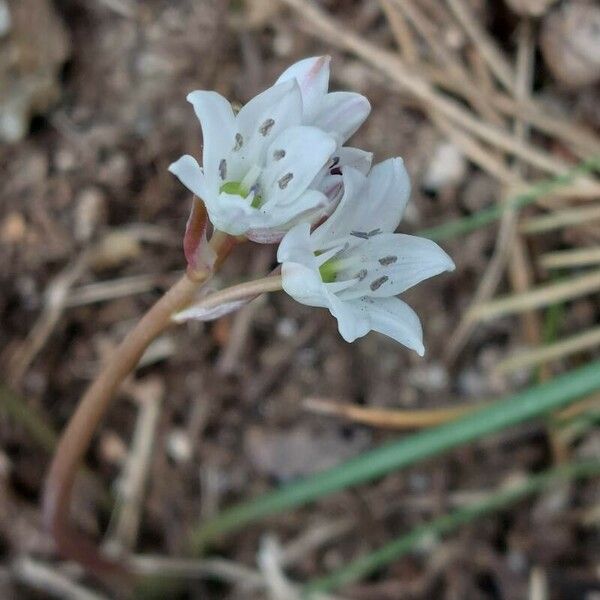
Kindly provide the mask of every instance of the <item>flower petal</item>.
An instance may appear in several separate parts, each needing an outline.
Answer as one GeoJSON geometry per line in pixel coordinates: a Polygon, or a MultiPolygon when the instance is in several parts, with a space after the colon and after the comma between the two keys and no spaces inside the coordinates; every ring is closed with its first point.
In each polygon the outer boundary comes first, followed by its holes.
{"type": "Polygon", "coordinates": [[[355,302],[360,303],[368,315],[371,329],[388,336],[411,349],[422,357],[425,351],[422,338],[422,327],[418,316],[410,306],[398,298],[364,298],[355,302]]]}
{"type": "Polygon", "coordinates": [[[251,227],[257,212],[250,204],[247,200],[238,195],[234,194],[221,193],[210,203],[206,202],[210,218],[215,228],[231,235],[242,235],[251,227]]]}
{"type": "Polygon", "coordinates": [[[321,103],[319,111],[311,123],[312,124],[335,136],[339,144],[343,143],[354,134],[370,113],[371,106],[367,98],[358,93],[348,92],[334,92],[325,95],[321,103]]]}
{"type": "Polygon", "coordinates": [[[356,201],[354,205],[352,230],[368,232],[378,229],[383,232],[394,232],[400,222],[410,195],[410,181],[403,162],[401,158],[393,158],[379,163],[373,167],[368,176],[365,197],[356,201]]]}
{"type": "Polygon", "coordinates": [[[241,109],[236,118],[236,124],[238,136],[233,153],[250,166],[254,164],[259,165],[263,163],[268,146],[279,134],[287,128],[300,125],[302,121],[302,98],[298,83],[292,78],[291,80],[274,85],[252,99],[241,109]]]}
{"type": "Polygon", "coordinates": [[[207,198],[209,193],[203,171],[194,158],[189,155],[185,155],[169,166],[168,170],[173,174],[193,193],[201,199],[207,198]]]}
{"type": "Polygon", "coordinates": [[[345,341],[352,342],[368,333],[371,328],[368,316],[362,305],[341,301],[339,297],[332,293],[328,293],[329,307],[331,314],[337,319],[339,331],[345,341]]]}
{"type": "Polygon", "coordinates": [[[297,301],[308,306],[319,307],[324,307],[328,306],[328,301],[326,292],[318,271],[308,267],[304,264],[293,262],[284,262],[282,266],[282,287],[285,292],[297,301]]]}
{"type": "Polygon", "coordinates": [[[354,225],[354,211],[357,210],[357,205],[363,200],[363,191],[366,185],[366,177],[357,170],[351,167],[347,167],[343,172],[343,180],[344,190],[343,195],[337,207],[331,216],[312,233],[317,247],[325,243],[348,236],[353,229],[354,225]]]}
{"type": "Polygon", "coordinates": [[[356,277],[356,273],[362,271],[359,283],[339,294],[343,299],[348,300],[364,296],[381,297],[395,296],[426,279],[446,271],[453,271],[455,266],[450,257],[434,242],[425,238],[403,234],[380,234],[366,240],[350,249],[343,259],[349,265],[344,268],[344,279],[356,277]]]}
{"type": "Polygon", "coordinates": [[[372,163],[373,154],[364,150],[352,147],[342,147],[335,153],[339,158],[339,168],[351,167],[357,170],[367,177],[372,163]]]}
{"type": "Polygon", "coordinates": [[[307,223],[300,223],[288,231],[282,240],[277,251],[277,260],[279,263],[292,262],[300,263],[311,269],[318,270],[318,263],[314,254],[310,237],[310,225],[307,223]]]}
{"type": "Polygon", "coordinates": [[[276,83],[296,79],[299,84],[303,103],[304,123],[310,124],[319,111],[323,100],[327,92],[330,72],[329,65],[331,58],[328,56],[322,56],[304,59],[292,65],[281,74],[276,83]]]}
{"type": "Polygon", "coordinates": [[[203,135],[203,166],[208,189],[217,194],[221,184],[220,175],[222,171],[219,167],[222,160],[227,156],[234,141],[235,131],[235,117],[230,103],[222,96],[216,92],[199,90],[189,93],[187,99],[193,106],[196,114],[201,124],[203,135]]]}
{"type": "Polygon", "coordinates": [[[308,126],[290,127],[282,132],[273,142],[268,150],[266,166],[261,175],[260,182],[261,189],[266,201],[264,208],[268,210],[274,205],[287,204],[294,201],[311,183],[319,171],[328,160],[335,149],[336,144],[333,138],[317,128],[308,126]]]}

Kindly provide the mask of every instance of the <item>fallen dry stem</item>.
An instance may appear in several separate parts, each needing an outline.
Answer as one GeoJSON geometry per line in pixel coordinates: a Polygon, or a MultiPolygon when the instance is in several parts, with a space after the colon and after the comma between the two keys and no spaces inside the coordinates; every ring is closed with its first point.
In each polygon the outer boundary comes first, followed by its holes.
{"type": "Polygon", "coordinates": [[[397,55],[377,47],[349,29],[342,27],[332,18],[313,4],[304,0],[279,0],[297,11],[305,24],[305,30],[311,35],[315,35],[324,39],[329,43],[354,53],[392,79],[404,91],[409,91],[428,108],[436,109],[457,124],[489,143],[524,160],[533,166],[553,174],[561,173],[568,169],[568,164],[529,144],[518,140],[514,135],[483,121],[458,103],[433,88],[427,80],[410,70],[397,55]]]}
{"type": "Polygon", "coordinates": [[[478,305],[469,312],[469,319],[477,321],[486,321],[503,316],[546,306],[560,302],[568,301],[586,294],[593,293],[600,289],[600,270],[594,270],[593,272],[536,288],[524,293],[517,294],[478,305]]]}
{"type": "Polygon", "coordinates": [[[478,404],[458,406],[446,408],[415,410],[368,408],[346,403],[342,403],[318,398],[307,398],[303,404],[304,408],[314,413],[345,418],[353,422],[388,429],[414,429],[430,427],[451,421],[469,412],[482,408],[486,404],[478,404]]]}
{"type": "Polygon", "coordinates": [[[496,365],[495,370],[500,373],[505,373],[545,363],[550,361],[564,358],[575,353],[590,350],[600,344],[600,327],[596,327],[577,335],[571,336],[555,343],[521,352],[501,361],[496,365]]]}
{"type": "Polygon", "coordinates": [[[545,268],[550,269],[568,268],[588,266],[593,265],[600,264],[600,246],[595,247],[551,252],[541,255],[538,261],[539,265],[545,268]]]}

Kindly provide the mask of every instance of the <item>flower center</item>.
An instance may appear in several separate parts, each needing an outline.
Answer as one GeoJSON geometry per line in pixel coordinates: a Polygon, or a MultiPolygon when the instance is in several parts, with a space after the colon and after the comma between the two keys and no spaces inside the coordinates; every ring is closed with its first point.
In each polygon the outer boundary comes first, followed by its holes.
{"type": "Polygon", "coordinates": [[[328,260],[319,267],[319,271],[323,282],[326,283],[331,283],[335,281],[339,269],[338,266],[339,261],[335,257],[328,260]]]}
{"type": "Polygon", "coordinates": [[[245,199],[252,191],[254,194],[251,205],[254,208],[259,208],[262,203],[262,196],[258,193],[259,187],[258,180],[262,170],[257,165],[253,165],[241,181],[229,181],[222,184],[219,191],[234,195],[238,195],[245,199]]]}

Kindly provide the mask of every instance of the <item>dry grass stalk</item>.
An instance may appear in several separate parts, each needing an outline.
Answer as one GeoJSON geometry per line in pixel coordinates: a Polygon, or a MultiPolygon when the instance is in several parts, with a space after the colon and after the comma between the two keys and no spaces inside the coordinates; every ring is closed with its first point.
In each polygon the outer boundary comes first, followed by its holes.
{"type": "Polygon", "coordinates": [[[543,267],[549,269],[570,268],[587,266],[600,264],[600,246],[588,248],[551,252],[541,255],[538,260],[538,264],[543,267]]]}
{"type": "Polygon", "coordinates": [[[600,345],[600,327],[596,327],[586,332],[563,339],[558,342],[518,353],[503,360],[495,366],[495,370],[500,373],[506,373],[556,360],[558,360],[579,352],[590,350],[600,345]]]}
{"type": "Polygon", "coordinates": [[[595,270],[590,273],[577,277],[573,277],[567,280],[538,287],[524,293],[498,299],[476,306],[469,314],[469,319],[477,321],[486,321],[506,315],[519,313],[529,310],[543,307],[560,302],[568,301],[584,295],[596,292],[600,289],[600,270],[595,270]]]}

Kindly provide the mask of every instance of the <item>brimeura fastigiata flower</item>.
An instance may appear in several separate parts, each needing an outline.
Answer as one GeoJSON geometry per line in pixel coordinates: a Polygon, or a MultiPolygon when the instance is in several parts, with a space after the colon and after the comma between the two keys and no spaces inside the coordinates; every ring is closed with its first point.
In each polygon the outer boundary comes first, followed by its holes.
{"type": "Polygon", "coordinates": [[[205,203],[209,217],[215,228],[232,235],[244,235],[255,241],[272,243],[280,240],[287,230],[300,221],[316,223],[329,215],[341,197],[341,168],[346,164],[364,173],[370,168],[371,154],[355,148],[342,147],[344,143],[357,129],[370,113],[370,104],[364,96],[351,92],[328,92],[330,57],[313,57],[295,63],[282,74],[274,85],[252,99],[235,114],[230,102],[214,91],[194,91],[187,96],[202,126],[203,138],[202,168],[192,156],[185,155],[170,166],[170,170],[189,189],[205,203]]]}
{"type": "Polygon", "coordinates": [[[453,261],[434,241],[416,236],[394,233],[401,219],[410,194],[410,181],[401,159],[395,158],[377,164],[367,176],[350,166],[343,169],[343,196],[337,208],[327,220],[313,231],[308,223],[299,223],[285,235],[278,249],[278,260],[282,265],[282,288],[296,300],[309,306],[326,307],[337,320],[340,333],[346,341],[351,342],[372,330],[385,334],[422,355],[424,350],[420,320],[412,308],[396,296],[425,279],[455,268],[453,261]]]}

